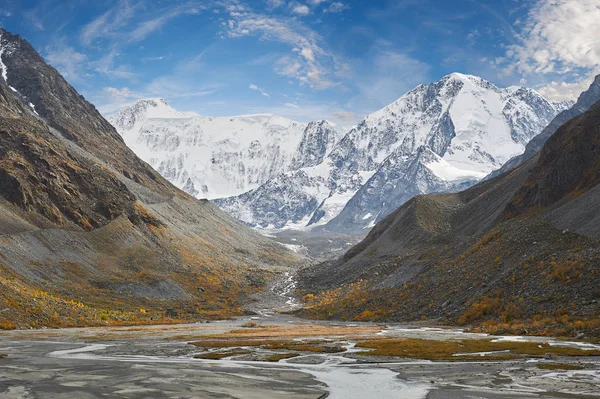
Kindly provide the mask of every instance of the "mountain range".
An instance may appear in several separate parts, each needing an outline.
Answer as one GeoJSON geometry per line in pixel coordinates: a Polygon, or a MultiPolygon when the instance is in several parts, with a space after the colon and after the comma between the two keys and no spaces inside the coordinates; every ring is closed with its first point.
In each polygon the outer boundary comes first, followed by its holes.
{"type": "MultiPolygon", "coordinates": [[[[541,149],[515,168],[458,193],[420,195],[411,199],[377,224],[363,241],[337,260],[301,270],[299,286],[309,306],[301,313],[309,317],[362,320],[414,321],[431,319],[435,322],[474,326],[487,333],[549,334],[571,336],[586,334],[593,336],[600,334],[600,292],[598,288],[600,256],[600,224],[598,220],[600,201],[600,103],[598,99],[586,111],[572,111],[576,116],[555,129],[541,149]]],[[[588,91],[582,94],[577,107],[582,106],[582,100],[596,96],[598,77],[588,91]]]]}
{"type": "Polygon", "coordinates": [[[304,124],[269,115],[216,118],[178,112],[167,106],[164,100],[142,100],[109,118],[131,148],[173,183],[193,196],[212,198],[217,205],[249,226],[263,228],[314,228],[343,233],[363,233],[416,194],[457,191],[474,184],[515,156],[522,154],[530,140],[543,130],[558,113],[573,103],[550,103],[534,90],[520,87],[500,88],[478,77],[454,73],[435,83],[419,86],[388,106],[370,115],[348,132],[341,132],[327,120],[304,124]]]}
{"type": "Polygon", "coordinates": [[[0,28],[0,303],[0,328],[17,328],[164,322],[171,320],[191,320],[240,314],[242,303],[278,273],[299,265],[302,259],[282,246],[251,230],[207,201],[196,199],[175,187],[133,153],[110,123],[25,41],[0,28]]]}
{"type": "MultiPolygon", "coordinates": [[[[110,123],[24,40],[0,28],[0,303],[0,329],[175,322],[240,315],[252,296],[283,276],[304,297],[301,315],[316,318],[386,321],[432,320],[437,323],[467,325],[485,332],[600,336],[600,292],[598,288],[600,256],[600,76],[574,104],[552,104],[532,89],[513,87],[502,89],[474,76],[452,74],[435,83],[420,86],[344,133],[327,121],[302,124],[271,115],[213,118],[175,111],[162,100],[143,100],[113,116],[110,123]],[[309,261],[248,227],[207,200],[200,200],[175,186],[129,149],[128,143],[177,184],[197,196],[235,195],[214,201],[252,226],[333,229],[339,246],[346,238],[334,231],[369,231],[367,237],[339,258],[301,269],[296,283],[290,273],[309,261]]],[[[320,245],[333,244],[324,231],[312,231],[320,245]]],[[[296,235],[289,235],[288,249],[295,247],[296,235]]]]}

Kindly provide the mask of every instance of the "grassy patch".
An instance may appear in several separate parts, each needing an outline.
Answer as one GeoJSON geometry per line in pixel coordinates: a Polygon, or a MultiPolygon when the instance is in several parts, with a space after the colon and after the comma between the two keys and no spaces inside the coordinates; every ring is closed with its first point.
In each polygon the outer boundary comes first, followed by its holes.
{"type": "Polygon", "coordinates": [[[271,350],[288,350],[304,352],[329,353],[337,353],[346,351],[346,348],[340,346],[332,345],[330,341],[320,340],[300,341],[278,340],[263,340],[259,339],[253,340],[249,339],[241,340],[232,339],[230,340],[207,340],[191,342],[192,345],[205,348],[223,348],[246,347],[259,347],[271,350]]]}
{"type": "Polygon", "coordinates": [[[432,360],[449,360],[453,361],[470,360],[507,360],[517,358],[524,355],[541,357],[547,354],[559,356],[600,356],[600,350],[584,350],[577,348],[551,346],[546,343],[522,342],[493,342],[489,340],[455,340],[443,341],[419,339],[380,339],[360,342],[355,346],[373,349],[373,351],[358,353],[363,355],[386,356],[396,356],[432,360]],[[479,355],[486,352],[498,352],[498,356],[494,353],[479,355]]]}
{"type": "Polygon", "coordinates": [[[346,351],[346,348],[341,346],[329,345],[330,343],[326,341],[312,341],[308,342],[288,341],[282,341],[263,346],[266,349],[284,349],[303,352],[328,353],[338,353],[346,351]]]}
{"type": "Polygon", "coordinates": [[[278,341],[267,340],[251,339],[231,339],[227,340],[206,340],[191,342],[189,343],[198,347],[209,348],[218,348],[241,347],[258,347],[271,344],[278,341]]]}
{"type": "Polygon", "coordinates": [[[562,363],[539,363],[541,364],[537,364],[537,368],[545,370],[581,370],[585,368],[584,366],[578,365],[562,363]]]}
{"type": "Polygon", "coordinates": [[[194,358],[201,359],[216,360],[220,360],[227,357],[239,355],[243,355],[251,353],[250,351],[242,350],[231,350],[233,351],[221,352],[214,352],[201,354],[194,356],[194,358]]]}
{"type": "Polygon", "coordinates": [[[287,359],[297,357],[301,355],[297,353],[283,353],[281,354],[276,354],[269,356],[266,360],[270,362],[278,362],[283,359],[287,359]]]}

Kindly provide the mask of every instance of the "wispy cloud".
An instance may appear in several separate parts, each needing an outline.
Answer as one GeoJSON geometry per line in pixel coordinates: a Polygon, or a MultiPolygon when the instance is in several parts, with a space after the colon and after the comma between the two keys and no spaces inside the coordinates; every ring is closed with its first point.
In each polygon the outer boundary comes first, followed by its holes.
{"type": "Polygon", "coordinates": [[[12,16],[12,12],[9,8],[5,7],[0,7],[0,17],[10,17],[12,16]]]}
{"type": "Polygon", "coordinates": [[[143,62],[156,61],[161,61],[166,59],[166,57],[164,56],[156,56],[154,57],[145,57],[141,59],[143,62]]]}
{"type": "Polygon", "coordinates": [[[341,2],[333,2],[333,3],[328,6],[328,7],[324,9],[324,12],[333,13],[340,13],[350,8],[348,5],[341,2]]]}
{"type": "Polygon", "coordinates": [[[261,88],[254,84],[250,84],[249,87],[249,89],[260,92],[262,96],[267,97],[271,97],[271,95],[261,88]]]}
{"type": "Polygon", "coordinates": [[[368,74],[364,73],[358,85],[359,91],[358,95],[350,99],[347,107],[362,113],[372,112],[374,107],[380,108],[389,104],[419,84],[427,81],[432,66],[411,57],[407,54],[385,46],[375,48],[366,58],[372,60],[372,64],[367,65],[368,74]]]}
{"type": "Polygon", "coordinates": [[[93,43],[97,40],[106,39],[116,39],[121,34],[123,29],[128,26],[138,10],[142,9],[143,3],[141,2],[132,3],[128,0],[119,0],[113,7],[83,27],[81,34],[82,41],[85,45],[89,45],[93,43]]]}
{"type": "Polygon", "coordinates": [[[129,42],[132,43],[140,41],[144,39],[152,33],[160,29],[171,20],[183,14],[197,14],[206,9],[206,6],[200,5],[193,3],[184,4],[166,12],[159,16],[139,23],[129,36],[129,42]]]}
{"type": "Polygon", "coordinates": [[[118,46],[114,45],[113,46],[106,55],[99,59],[89,62],[89,66],[96,72],[109,78],[126,79],[130,79],[136,76],[136,73],[132,72],[128,66],[124,65],[116,65],[116,60],[120,55],[120,51],[118,46]]]}
{"type": "Polygon", "coordinates": [[[228,37],[235,38],[250,36],[257,36],[260,40],[278,42],[288,45],[291,53],[280,58],[276,63],[275,72],[314,89],[321,90],[339,85],[339,77],[348,72],[348,66],[336,55],[324,48],[323,41],[319,34],[305,25],[292,18],[278,17],[247,11],[245,7],[239,5],[233,9],[229,9],[230,20],[222,23],[228,37]]]}
{"type": "Polygon", "coordinates": [[[332,115],[334,121],[342,122],[347,124],[350,123],[355,123],[359,120],[359,116],[356,113],[348,111],[340,111],[336,112],[333,112],[332,115]]]}
{"type": "Polygon", "coordinates": [[[47,47],[45,50],[45,57],[46,61],[57,69],[67,80],[74,81],[80,81],[85,73],[87,59],[86,55],[77,51],[72,47],[67,45],[62,42],[57,42],[55,45],[47,47]]]}
{"type": "Polygon", "coordinates": [[[39,18],[35,9],[27,11],[22,14],[32,27],[34,27],[39,30],[44,31],[45,27],[41,19],[39,18]]]}

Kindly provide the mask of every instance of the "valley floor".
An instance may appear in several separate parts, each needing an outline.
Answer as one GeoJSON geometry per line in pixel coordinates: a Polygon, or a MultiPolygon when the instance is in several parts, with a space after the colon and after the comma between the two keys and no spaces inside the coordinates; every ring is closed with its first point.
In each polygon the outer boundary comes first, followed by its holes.
{"type": "MultiPolygon", "coordinates": [[[[456,340],[478,340],[490,338],[480,334],[469,334],[458,330],[364,323],[316,322],[299,319],[293,316],[264,311],[259,315],[217,322],[180,325],[13,331],[0,332],[0,364],[0,398],[99,398],[103,397],[148,398],[356,398],[583,398],[600,396],[600,356],[538,357],[528,356],[506,360],[490,360],[484,352],[481,361],[435,361],[358,354],[364,350],[355,346],[357,341],[399,338],[434,340],[441,343],[456,340]],[[543,369],[539,365],[557,366],[558,370],[543,369]],[[249,342],[259,340],[261,345],[249,342]]],[[[549,341],[551,346],[576,350],[599,350],[599,345],[531,337],[493,337],[501,342],[536,342],[535,347],[549,341]]]]}

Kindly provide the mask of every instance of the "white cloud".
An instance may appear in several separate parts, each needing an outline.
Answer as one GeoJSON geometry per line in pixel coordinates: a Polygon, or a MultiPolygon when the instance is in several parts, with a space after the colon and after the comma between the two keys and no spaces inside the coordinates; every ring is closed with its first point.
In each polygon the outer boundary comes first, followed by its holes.
{"type": "Polygon", "coordinates": [[[600,64],[600,41],[598,37],[600,30],[600,5],[598,0],[538,0],[529,13],[522,27],[520,44],[508,46],[507,55],[508,61],[512,63],[507,69],[508,74],[516,70],[522,74],[549,74],[553,73],[564,74],[577,70],[595,68],[600,64]]]}
{"type": "Polygon", "coordinates": [[[148,57],[142,58],[143,63],[144,62],[151,61],[161,61],[165,59],[167,57],[163,56],[157,56],[153,57],[148,57]]]}
{"type": "Polygon", "coordinates": [[[553,81],[536,89],[548,100],[556,102],[572,100],[576,99],[582,92],[587,90],[594,79],[594,72],[588,76],[578,81],[572,82],[559,82],[553,81]]]}
{"type": "Polygon", "coordinates": [[[324,10],[325,12],[334,13],[340,13],[350,8],[349,6],[341,2],[334,2],[328,7],[324,10]]]}
{"type": "Polygon", "coordinates": [[[264,97],[270,97],[272,96],[261,88],[254,84],[250,84],[249,87],[249,89],[260,92],[264,97]]]}
{"type": "Polygon", "coordinates": [[[359,118],[357,114],[353,112],[345,111],[339,111],[337,112],[333,112],[332,115],[333,119],[345,123],[355,123],[357,122],[359,118]]]}
{"type": "Polygon", "coordinates": [[[142,40],[152,33],[161,28],[169,21],[183,14],[196,14],[205,9],[202,5],[202,7],[191,4],[185,4],[169,11],[158,17],[141,22],[136,27],[129,35],[129,42],[137,42],[142,40]]]}
{"type": "Polygon", "coordinates": [[[293,5],[292,11],[293,13],[298,15],[305,16],[309,14],[310,12],[310,10],[308,6],[304,5],[295,5],[294,7],[293,5]]]}
{"type": "Polygon", "coordinates": [[[130,70],[128,66],[123,65],[115,66],[115,60],[120,54],[117,46],[113,46],[104,57],[89,63],[89,67],[91,67],[94,71],[98,73],[106,76],[110,78],[125,79],[130,79],[136,76],[136,74],[130,70]]]}
{"type": "Polygon", "coordinates": [[[327,120],[345,126],[357,123],[359,119],[358,115],[349,111],[335,103],[327,102],[298,101],[300,102],[287,102],[281,105],[270,105],[267,107],[261,106],[245,108],[244,112],[251,113],[269,113],[283,116],[297,121],[306,122],[318,120],[327,120]]]}
{"type": "Polygon", "coordinates": [[[285,1],[283,0],[266,0],[267,6],[273,8],[277,8],[282,6],[285,5],[285,1]]]}
{"type": "Polygon", "coordinates": [[[361,73],[362,77],[357,84],[359,93],[349,101],[348,108],[366,114],[391,103],[410,90],[420,84],[428,81],[431,66],[393,49],[385,47],[376,50],[365,58],[369,60],[369,64],[363,67],[369,72],[361,73]]]}
{"type": "Polygon", "coordinates": [[[120,100],[137,99],[141,98],[143,97],[134,92],[130,89],[126,87],[120,89],[112,87],[105,87],[103,91],[111,96],[116,98],[120,100]]]}
{"type": "Polygon", "coordinates": [[[85,68],[85,63],[87,59],[86,55],[76,51],[74,48],[63,44],[59,44],[52,47],[47,47],[45,57],[46,61],[60,71],[65,79],[75,81],[80,80],[85,68]]]}
{"type": "Polygon", "coordinates": [[[95,19],[83,27],[81,34],[81,38],[84,44],[89,45],[99,39],[115,38],[121,30],[127,26],[135,15],[137,10],[141,7],[141,2],[131,5],[129,1],[125,0],[120,0],[117,5],[95,19]]]}
{"type": "MultiPolygon", "coordinates": [[[[24,16],[29,22],[32,26],[39,30],[44,31],[45,29],[44,25],[42,21],[38,16],[36,12],[36,9],[33,9],[23,13],[24,16]]],[[[6,15],[9,16],[11,15],[6,15]]]]}
{"type": "Polygon", "coordinates": [[[313,30],[293,19],[280,18],[249,12],[236,13],[227,23],[222,23],[228,37],[235,38],[249,36],[257,36],[262,40],[284,43],[290,46],[291,54],[282,57],[275,62],[275,72],[281,75],[297,81],[301,84],[319,90],[329,88],[338,84],[335,80],[347,72],[348,67],[333,54],[325,50],[322,44],[322,38],[313,30]]]}

